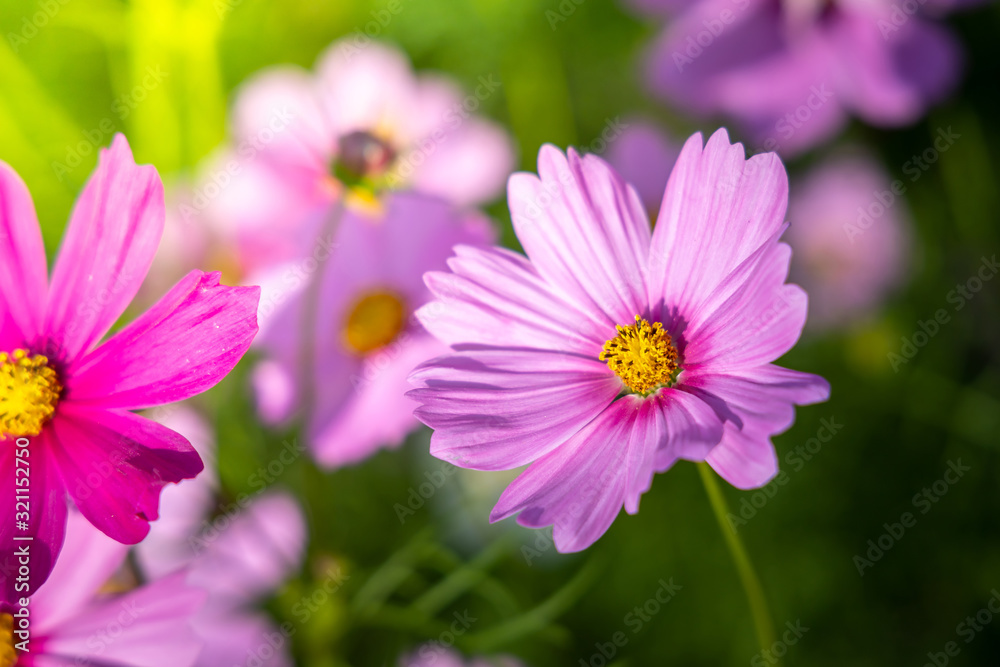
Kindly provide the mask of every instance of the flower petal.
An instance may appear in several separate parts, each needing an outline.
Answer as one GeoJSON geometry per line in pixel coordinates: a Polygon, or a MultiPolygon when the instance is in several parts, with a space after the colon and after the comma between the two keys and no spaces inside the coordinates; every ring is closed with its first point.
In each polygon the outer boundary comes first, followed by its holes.
{"type": "Polygon", "coordinates": [[[519,512],[518,523],[535,529],[553,524],[553,536],[557,549],[563,553],[579,551],[588,547],[608,530],[628,497],[630,508],[637,510],[639,494],[649,487],[645,482],[651,478],[652,453],[661,439],[662,418],[655,402],[630,395],[616,401],[561,446],[538,459],[505,490],[491,514],[490,521],[495,522],[519,512]]]}
{"type": "Polygon", "coordinates": [[[143,315],[81,360],[71,371],[72,377],[68,397],[75,402],[84,402],[107,409],[118,408],[138,409],[182,400],[204,391],[218,383],[244,355],[257,331],[256,314],[260,292],[258,287],[227,287],[219,284],[219,273],[207,274],[194,270],[143,315]]]}
{"type": "Polygon", "coordinates": [[[6,162],[0,161],[0,325],[0,350],[10,350],[31,342],[40,334],[47,289],[47,266],[42,237],[33,202],[26,186],[17,173],[6,162]]]}
{"type": "Polygon", "coordinates": [[[407,395],[421,405],[415,412],[418,419],[435,430],[431,439],[431,454],[466,468],[486,470],[504,470],[527,464],[557,447],[576,433],[610,404],[621,389],[621,382],[602,362],[577,356],[530,350],[497,348],[466,351],[431,361],[416,370],[410,379],[418,387],[407,395]]]}
{"type": "Polygon", "coordinates": [[[50,425],[53,435],[51,442],[52,455],[78,508],[97,528],[114,539],[127,544],[139,543],[149,531],[149,522],[157,519],[159,494],[165,484],[193,477],[203,469],[202,461],[185,438],[161,425],[133,413],[90,409],[64,401],[57,417],[50,425]]]}
{"type": "Polygon", "coordinates": [[[0,440],[0,507],[7,508],[2,512],[6,520],[0,523],[0,592],[8,603],[37,590],[48,579],[62,548],[66,529],[67,511],[66,489],[50,450],[52,438],[50,429],[46,428],[39,436],[30,439],[27,457],[17,456],[24,449],[11,440],[0,440]],[[30,560],[29,591],[15,591],[16,579],[20,560],[16,552],[26,544],[30,544],[30,560]],[[16,484],[17,479],[30,479],[26,502],[17,503],[16,484]],[[27,512],[28,530],[18,530],[16,522],[23,518],[18,512],[27,512]],[[30,543],[16,538],[33,537],[30,543]],[[28,465],[18,463],[15,458],[19,458],[28,465]],[[26,471],[22,474],[17,474],[16,470],[26,471]]]}
{"type": "Polygon", "coordinates": [[[124,311],[137,292],[150,267],[162,234],[165,220],[162,182],[153,166],[136,166],[127,140],[119,133],[109,149],[101,150],[98,165],[76,203],[53,271],[45,330],[62,349],[61,358],[71,361],[91,348],[109,329],[124,311]]]}
{"type": "Polygon", "coordinates": [[[579,156],[573,149],[565,156],[550,144],[540,150],[538,162],[539,177],[525,173],[514,174],[509,181],[508,196],[515,233],[535,268],[547,282],[583,310],[602,314],[611,332],[616,324],[627,324],[648,310],[645,292],[646,264],[650,241],[650,226],[643,206],[636,193],[601,159],[593,155],[579,156]]]}
{"type": "Polygon", "coordinates": [[[594,321],[588,314],[571,304],[552,290],[523,256],[502,248],[484,249],[460,246],[455,248],[456,256],[447,262],[452,272],[428,272],[424,279],[436,300],[418,310],[417,316],[426,329],[449,345],[475,344],[518,347],[570,352],[598,356],[605,339],[609,336],[607,325],[594,321]]]}
{"type": "Polygon", "coordinates": [[[703,150],[701,135],[696,133],[686,143],[669,180],[653,235],[650,257],[649,299],[654,309],[660,304],[670,312],[663,313],[661,321],[667,322],[690,314],[734,269],[780,229],[784,219],[788,195],[787,175],[778,157],[772,153],[757,155],[746,161],[742,144],[730,144],[726,131],[721,129],[714,133],[703,150]]]}

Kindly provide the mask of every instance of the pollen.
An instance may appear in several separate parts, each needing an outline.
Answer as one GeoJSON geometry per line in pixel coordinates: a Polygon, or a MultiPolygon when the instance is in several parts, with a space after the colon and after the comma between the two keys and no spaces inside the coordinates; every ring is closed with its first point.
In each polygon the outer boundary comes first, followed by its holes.
{"type": "Polygon", "coordinates": [[[26,350],[16,349],[11,354],[0,352],[0,435],[13,437],[36,436],[41,432],[44,425],[53,415],[63,389],[56,372],[49,364],[48,359],[41,355],[30,355],[26,350]]]}
{"type": "Polygon", "coordinates": [[[0,616],[0,667],[14,667],[18,662],[18,653],[15,647],[14,636],[14,619],[12,615],[8,613],[2,613],[0,616]]]}
{"type": "Polygon", "coordinates": [[[677,351],[673,344],[670,336],[658,321],[651,324],[636,314],[634,325],[624,326],[616,325],[617,335],[605,342],[599,359],[606,362],[609,368],[614,371],[632,393],[643,395],[648,395],[663,386],[670,386],[675,381],[679,368],[677,351]]]}
{"type": "Polygon", "coordinates": [[[356,354],[364,355],[384,347],[394,342],[404,328],[406,316],[406,309],[403,299],[395,294],[387,291],[376,291],[365,294],[357,300],[346,320],[343,331],[343,338],[347,347],[356,354]]]}

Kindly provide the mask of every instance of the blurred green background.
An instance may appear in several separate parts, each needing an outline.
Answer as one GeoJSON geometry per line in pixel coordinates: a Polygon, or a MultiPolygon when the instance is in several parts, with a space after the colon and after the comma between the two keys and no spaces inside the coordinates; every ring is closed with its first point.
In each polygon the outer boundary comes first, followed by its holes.
{"type": "MultiPolygon", "coordinates": [[[[795,427],[774,439],[788,479],[762,496],[723,488],[732,512],[759,504],[739,532],[759,573],[779,635],[787,623],[808,628],[782,659],[789,665],[923,665],[950,640],[962,648],[950,665],[996,665],[1000,656],[1000,618],[993,618],[967,643],[956,626],[985,607],[1000,582],[1000,281],[987,284],[912,360],[894,373],[886,358],[946,301],[947,294],[999,251],[1000,96],[1000,8],[993,4],[949,20],[964,41],[969,63],[960,93],[915,126],[885,132],[854,123],[840,140],[870,145],[895,179],[910,156],[931,145],[938,128],[952,126],[962,137],[906,193],[918,236],[910,280],[870,325],[837,334],[809,335],[782,363],[828,377],[834,390],[829,403],[800,409],[795,427]],[[908,510],[917,521],[860,577],[856,559],[908,510]],[[922,514],[913,499],[959,460],[970,469],[922,514]],[[785,458],[816,435],[825,419],[844,426],[801,466],[785,458]]],[[[532,665],[605,665],[599,649],[621,631],[627,641],[606,664],[761,665],[748,605],[694,465],[683,463],[657,477],[637,516],[622,515],[600,542],[583,554],[560,557],[541,534],[512,524],[487,525],[488,510],[503,486],[490,474],[453,473],[427,454],[427,434],[421,432],[400,451],[383,452],[361,466],[326,474],[302,456],[274,482],[299,494],[310,519],[311,540],[307,566],[268,606],[277,618],[294,623],[294,653],[302,665],[393,665],[399,652],[446,634],[456,612],[477,619],[455,642],[462,651],[511,652],[532,665]],[[319,592],[333,563],[347,575],[341,586],[306,615],[301,604],[319,592]],[[421,483],[445,478],[429,500],[400,521],[398,509],[421,483]],[[682,587],[669,603],[647,617],[636,613],[670,580],[682,587]]],[[[265,65],[291,62],[308,68],[327,44],[364,26],[387,4],[381,0],[324,3],[301,0],[45,0],[0,4],[0,158],[16,167],[33,193],[50,255],[55,251],[73,201],[97,159],[77,146],[108,145],[113,130],[127,134],[139,162],[154,163],[168,183],[192,168],[225,139],[227,106],[235,86],[265,65]]],[[[558,0],[401,0],[402,9],[378,34],[407,50],[418,69],[441,69],[471,89],[479,76],[494,74],[503,85],[480,110],[508,126],[518,144],[522,169],[532,169],[540,143],[587,146],[613,118],[642,112],[684,137],[696,127],[650,101],[640,86],[637,63],[655,28],[605,0],[585,0],[553,27],[546,11],[559,12],[558,0]]],[[[222,481],[230,498],[257,491],[251,476],[297,434],[265,432],[253,421],[244,366],[203,401],[216,419],[222,481]]],[[[488,210],[514,244],[502,200],[488,210]]],[[[789,163],[792,179],[822,152],[789,163]]]]}

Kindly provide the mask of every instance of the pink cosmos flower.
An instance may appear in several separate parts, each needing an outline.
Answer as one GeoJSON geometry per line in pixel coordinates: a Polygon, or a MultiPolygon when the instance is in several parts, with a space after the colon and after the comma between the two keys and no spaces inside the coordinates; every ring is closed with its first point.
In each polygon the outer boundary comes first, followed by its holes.
{"type": "Polygon", "coordinates": [[[957,42],[947,30],[929,18],[932,7],[952,4],[932,1],[917,12],[906,13],[900,8],[907,5],[889,0],[857,1],[846,0],[794,2],[790,0],[703,0],[692,2],[670,23],[651,51],[647,75],[655,93],[699,116],[722,114],[737,120],[762,150],[794,154],[834,136],[853,113],[872,125],[888,127],[912,124],[932,105],[946,98],[957,84],[961,58],[957,42]]]}
{"type": "Polygon", "coordinates": [[[426,329],[454,348],[452,353],[422,365],[413,375],[416,416],[434,430],[430,453],[463,467],[484,470],[528,467],[502,494],[490,517],[493,522],[518,513],[518,522],[533,529],[553,524],[554,541],[561,552],[584,550],[606,531],[622,507],[634,514],[655,473],[667,470],[677,459],[705,460],[732,485],[745,489],[764,485],[779,469],[770,437],[787,429],[794,420],[794,406],[826,400],[830,388],[824,379],[771,364],[796,343],[806,318],[807,296],[801,288],[785,283],[791,250],[778,239],[786,227],[787,178],[775,153],[745,159],[742,145],[730,145],[726,130],[718,130],[703,149],[700,133],[687,140],[670,177],[654,231],[636,193],[601,159],[543,146],[539,156],[539,176],[521,173],[511,176],[508,188],[513,227],[528,257],[502,249],[457,248],[448,273],[431,272],[424,279],[438,299],[417,312],[426,329]]]}
{"type": "Polygon", "coordinates": [[[899,181],[895,193],[889,178],[875,161],[861,154],[836,157],[821,164],[796,183],[791,192],[789,211],[791,222],[787,237],[797,251],[792,266],[792,275],[814,296],[810,324],[822,328],[843,327],[870,316],[892,290],[900,285],[904,278],[911,239],[909,218],[899,181]]]}
{"type": "Polygon", "coordinates": [[[94,528],[77,511],[70,511],[66,527],[65,550],[57,562],[47,582],[32,596],[28,607],[30,623],[27,651],[18,650],[17,644],[24,639],[11,631],[18,629],[17,606],[0,614],[0,664],[22,667],[69,667],[75,665],[113,665],[117,667],[192,667],[203,646],[191,623],[205,599],[204,592],[185,584],[183,573],[122,593],[115,591],[114,576],[125,563],[128,547],[110,539],[94,528]]]}
{"type": "Polygon", "coordinates": [[[314,269],[317,288],[302,287],[264,324],[258,344],[268,359],[254,372],[261,417],[273,423],[285,421],[300,411],[306,418],[306,436],[317,462],[333,468],[363,460],[381,446],[396,446],[419,424],[413,416],[414,402],[404,396],[409,387],[407,376],[417,364],[445,352],[447,347],[427,334],[411,314],[431,298],[421,278],[426,271],[444,268],[455,244],[485,245],[492,242],[495,236],[488,221],[480,216],[461,213],[442,200],[410,193],[399,193],[389,196],[383,218],[376,219],[349,209],[343,216],[330,257],[314,269]],[[307,343],[312,351],[303,353],[307,343]]]}
{"type": "Polygon", "coordinates": [[[216,450],[207,425],[193,410],[176,406],[158,420],[187,437],[210,466],[205,473],[167,489],[162,494],[160,519],[152,525],[149,536],[135,548],[140,571],[153,580],[176,578],[178,571],[184,575],[187,584],[207,592],[207,601],[194,618],[195,632],[204,646],[194,664],[198,667],[216,667],[220,665],[256,664],[260,667],[286,667],[292,665],[287,639],[265,613],[254,610],[259,600],[275,592],[301,565],[306,545],[306,526],[301,510],[292,495],[272,490],[253,498],[242,498],[227,505],[213,518],[218,506],[219,483],[213,467],[216,450]]]}
{"type": "Polygon", "coordinates": [[[511,138],[497,125],[472,114],[500,85],[494,76],[484,77],[467,97],[450,80],[436,75],[415,76],[403,52],[374,42],[360,49],[350,39],[335,43],[319,57],[314,75],[291,66],[270,68],[243,85],[234,106],[232,153],[207,175],[205,193],[217,218],[231,220],[239,230],[240,256],[251,271],[308,254],[334,202],[344,196],[358,210],[378,210],[377,193],[386,190],[410,189],[442,197],[461,206],[480,204],[498,196],[515,162],[511,138]]]}
{"type": "Polygon", "coordinates": [[[33,204],[24,184],[9,166],[0,162],[0,436],[2,442],[0,491],[8,519],[0,525],[0,561],[3,565],[3,593],[8,600],[17,597],[12,569],[19,537],[32,537],[30,591],[36,590],[49,574],[62,545],[67,515],[66,493],[90,522],[113,539],[130,544],[143,540],[157,514],[158,497],[163,485],[196,475],[204,466],[184,437],[130,411],[184,399],[212,387],[229,372],[247,350],[255,334],[259,289],[220,286],[218,275],[192,271],[144,314],[102,343],[100,342],[136,294],[153,258],[164,224],[162,185],[154,168],[136,166],[126,139],[118,135],[109,150],[102,150],[97,167],[75,206],[51,280],[46,276],[46,259],[33,204]],[[16,481],[24,468],[30,468],[27,485],[16,481]],[[28,491],[17,508],[15,489],[28,491]]]}

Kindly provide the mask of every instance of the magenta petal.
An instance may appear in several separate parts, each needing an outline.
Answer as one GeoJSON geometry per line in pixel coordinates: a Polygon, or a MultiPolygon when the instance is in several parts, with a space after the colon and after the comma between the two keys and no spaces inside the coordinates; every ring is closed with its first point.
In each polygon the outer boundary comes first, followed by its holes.
{"type": "Polygon", "coordinates": [[[579,156],[571,148],[567,157],[550,144],[540,150],[538,161],[539,177],[525,173],[514,174],[509,181],[508,198],[515,231],[533,265],[547,282],[583,310],[603,314],[610,329],[616,324],[632,322],[635,315],[646,313],[646,260],[649,250],[651,230],[645,210],[637,194],[601,159],[593,155],[579,156]]]}
{"type": "Polygon", "coordinates": [[[201,459],[185,438],[161,425],[130,412],[90,409],[64,402],[56,419],[51,423],[53,456],[67,484],[71,496],[82,513],[98,528],[112,538],[127,544],[134,544],[142,540],[149,531],[149,522],[157,519],[159,494],[165,484],[193,477],[204,468],[201,459]]]}
{"type": "Polygon", "coordinates": [[[117,408],[137,409],[183,400],[213,386],[229,373],[247,350],[257,330],[256,314],[260,291],[258,287],[227,287],[219,284],[219,273],[206,274],[195,270],[182,280],[147,312],[84,358],[72,369],[73,375],[68,397],[76,402],[86,402],[106,409],[117,408]]]}
{"type": "Polygon", "coordinates": [[[187,586],[181,573],[144,586],[124,595],[90,606],[86,611],[64,622],[45,638],[45,650],[48,655],[71,656],[76,660],[67,664],[116,665],[135,667],[192,667],[203,645],[193,627],[192,619],[204,602],[205,592],[187,586]],[[111,629],[119,629],[112,640],[111,629]]]}
{"type": "Polygon", "coordinates": [[[465,352],[437,359],[416,370],[410,380],[419,387],[407,395],[420,404],[414,415],[435,430],[431,442],[431,454],[466,468],[486,470],[511,469],[531,462],[564,442],[609,405],[621,389],[620,381],[603,362],[578,356],[520,349],[489,349],[465,352]]]}
{"type": "Polygon", "coordinates": [[[196,667],[223,667],[243,665],[257,667],[290,667],[294,664],[289,654],[290,643],[287,637],[266,614],[261,613],[229,610],[226,614],[207,610],[197,616],[195,625],[196,631],[205,644],[195,663],[196,667]]]}
{"type": "Polygon", "coordinates": [[[75,205],[52,277],[46,325],[46,330],[55,342],[62,346],[62,359],[72,360],[95,344],[121,315],[137,292],[150,267],[162,234],[165,220],[162,182],[153,166],[137,167],[125,137],[117,134],[110,149],[101,150],[98,165],[75,205]]]}
{"type": "Polygon", "coordinates": [[[637,509],[638,495],[649,485],[645,483],[651,476],[652,455],[663,435],[659,428],[662,424],[657,404],[631,395],[616,401],[561,446],[538,459],[505,490],[491,514],[490,521],[497,521],[519,512],[518,523],[535,529],[553,524],[553,536],[557,549],[563,553],[579,551],[588,547],[607,531],[622,507],[628,494],[631,508],[637,509]]]}
{"type": "Polygon", "coordinates": [[[47,287],[46,259],[40,229],[32,199],[24,183],[14,170],[4,162],[0,160],[0,328],[0,350],[10,350],[32,342],[40,332],[47,287]]]}
{"type": "MultiPolygon", "coordinates": [[[[649,297],[651,305],[663,304],[684,314],[689,313],[712,293],[728,274],[779,230],[784,221],[788,195],[787,175],[778,157],[772,153],[758,155],[746,160],[742,144],[730,144],[727,132],[722,128],[712,135],[703,150],[701,134],[693,135],[686,143],[669,180],[653,235],[650,254],[649,297]]],[[[671,312],[660,321],[670,321],[671,312]]]]}
{"type": "Polygon", "coordinates": [[[6,601],[17,600],[28,592],[33,593],[48,579],[62,548],[66,528],[67,504],[65,487],[51,452],[51,430],[45,429],[40,436],[30,439],[28,458],[21,457],[30,467],[28,530],[18,530],[15,521],[22,519],[16,513],[25,511],[25,507],[16,505],[16,479],[24,479],[24,475],[17,475],[15,468],[24,469],[24,465],[18,465],[15,459],[22,447],[17,447],[12,440],[0,440],[0,507],[6,508],[2,514],[7,519],[0,524],[0,578],[2,582],[2,593],[6,601]],[[14,538],[32,536],[30,544],[31,561],[30,568],[29,591],[15,591],[17,573],[19,565],[17,551],[27,543],[14,538]]]}
{"type": "Polygon", "coordinates": [[[34,630],[41,634],[47,634],[55,627],[80,613],[123,563],[128,553],[128,547],[111,539],[92,526],[84,516],[76,511],[70,511],[66,525],[66,537],[63,551],[46,583],[31,599],[31,610],[37,620],[34,630]]]}
{"type": "Polygon", "coordinates": [[[447,262],[452,272],[429,272],[423,277],[436,300],[418,310],[417,316],[428,331],[449,345],[474,344],[558,350],[596,356],[612,327],[596,322],[553,290],[522,255],[500,248],[486,249],[461,246],[455,248],[456,256],[447,262]]]}

